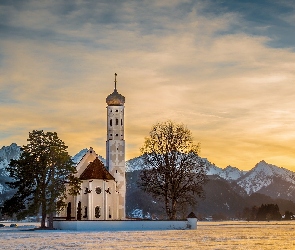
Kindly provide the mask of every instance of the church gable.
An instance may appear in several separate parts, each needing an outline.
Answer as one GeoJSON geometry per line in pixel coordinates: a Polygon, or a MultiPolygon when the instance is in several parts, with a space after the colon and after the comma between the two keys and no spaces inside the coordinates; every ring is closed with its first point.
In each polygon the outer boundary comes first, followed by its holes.
{"type": "Polygon", "coordinates": [[[82,173],[80,176],[80,179],[83,180],[96,179],[111,180],[115,180],[115,179],[106,169],[101,161],[97,158],[92,162],[90,163],[82,173]]]}
{"type": "Polygon", "coordinates": [[[87,167],[89,164],[89,163],[94,161],[98,156],[91,146],[90,148],[85,154],[77,165],[76,168],[77,172],[76,176],[80,176],[87,167]]]}

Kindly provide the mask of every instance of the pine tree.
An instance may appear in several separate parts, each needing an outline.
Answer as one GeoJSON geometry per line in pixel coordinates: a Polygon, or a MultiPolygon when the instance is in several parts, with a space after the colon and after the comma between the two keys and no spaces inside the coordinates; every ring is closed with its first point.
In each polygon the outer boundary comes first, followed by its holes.
{"type": "Polygon", "coordinates": [[[77,195],[80,190],[80,180],[74,176],[76,170],[70,156],[67,151],[67,147],[63,141],[58,137],[56,132],[48,132],[46,133],[42,130],[34,130],[29,133],[28,144],[22,147],[21,155],[18,160],[11,160],[7,170],[13,179],[13,182],[6,183],[11,187],[17,190],[11,199],[5,201],[3,210],[6,214],[11,215],[16,214],[18,219],[24,218],[27,215],[35,215],[41,210],[41,228],[45,227],[46,216],[49,215],[49,227],[53,227],[53,214],[66,206],[63,201],[66,197],[66,182],[70,187],[70,194],[77,195]]]}

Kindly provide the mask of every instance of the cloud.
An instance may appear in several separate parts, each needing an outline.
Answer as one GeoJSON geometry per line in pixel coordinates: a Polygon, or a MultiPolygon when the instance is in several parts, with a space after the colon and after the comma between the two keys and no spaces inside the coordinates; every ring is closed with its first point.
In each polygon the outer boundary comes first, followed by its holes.
{"type": "Polygon", "coordinates": [[[70,153],[74,154],[83,148],[93,146],[98,153],[105,155],[105,144],[106,96],[113,91],[114,72],[118,73],[118,91],[126,97],[126,129],[127,159],[139,155],[139,148],[153,123],[169,119],[186,124],[202,147],[201,155],[222,167],[230,164],[247,170],[262,159],[269,159],[279,166],[292,167],[290,149],[294,143],[294,134],[292,130],[294,122],[294,66],[295,56],[292,49],[284,47],[271,47],[270,43],[274,38],[266,32],[254,35],[249,21],[243,13],[228,7],[227,11],[217,4],[212,12],[214,2],[168,1],[74,1],[70,3],[63,1],[44,2],[36,1],[20,1],[12,5],[3,5],[1,23],[5,35],[0,40],[0,93],[0,108],[2,121],[0,138],[2,143],[8,145],[13,142],[25,145],[28,132],[34,129],[55,130],[69,146],[70,153]]]}

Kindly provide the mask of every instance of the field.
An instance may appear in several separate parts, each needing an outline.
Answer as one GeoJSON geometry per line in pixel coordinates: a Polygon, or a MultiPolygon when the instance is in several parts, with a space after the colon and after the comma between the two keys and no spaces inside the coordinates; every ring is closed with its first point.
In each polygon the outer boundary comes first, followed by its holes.
{"type": "Polygon", "coordinates": [[[198,222],[198,230],[172,231],[134,231],[114,232],[79,232],[55,230],[53,231],[45,230],[29,231],[34,225],[29,223],[19,224],[19,228],[0,228],[0,248],[3,249],[248,249],[295,249],[295,222],[291,221],[271,222],[237,222],[228,221],[224,222],[198,222]]]}

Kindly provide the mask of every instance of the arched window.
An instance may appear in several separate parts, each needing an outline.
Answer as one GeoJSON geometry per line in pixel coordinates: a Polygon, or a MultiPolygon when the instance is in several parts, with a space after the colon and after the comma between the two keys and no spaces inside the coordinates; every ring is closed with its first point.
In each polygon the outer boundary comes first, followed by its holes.
{"type": "Polygon", "coordinates": [[[112,119],[110,119],[110,126],[112,126],[112,119]]]}
{"type": "Polygon", "coordinates": [[[117,118],[116,120],[116,125],[120,124],[119,123],[119,120],[117,118]]]}
{"type": "Polygon", "coordinates": [[[100,218],[101,214],[100,213],[100,206],[96,206],[95,209],[95,216],[96,218],[100,218]]]}
{"type": "Polygon", "coordinates": [[[83,218],[87,218],[88,216],[88,212],[87,214],[88,210],[87,212],[87,206],[85,206],[84,209],[84,213],[83,218]]]}
{"type": "Polygon", "coordinates": [[[67,211],[66,220],[71,220],[71,202],[69,202],[67,206],[67,211]]]}
{"type": "Polygon", "coordinates": [[[77,220],[80,221],[81,221],[82,213],[81,201],[78,202],[77,213],[77,220]]]}

